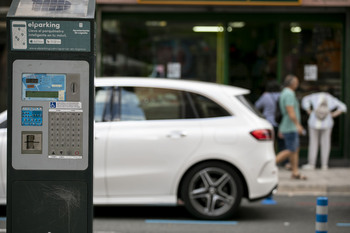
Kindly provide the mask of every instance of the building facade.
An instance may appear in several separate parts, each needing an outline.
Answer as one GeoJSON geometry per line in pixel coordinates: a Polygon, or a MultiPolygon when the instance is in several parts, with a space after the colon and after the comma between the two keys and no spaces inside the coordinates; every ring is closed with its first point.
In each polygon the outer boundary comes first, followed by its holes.
{"type": "MultiPolygon", "coordinates": [[[[262,94],[267,83],[272,80],[282,81],[286,74],[293,73],[299,77],[301,85],[297,93],[300,99],[305,95],[317,90],[328,91],[350,106],[350,67],[346,65],[350,60],[350,0],[205,0],[97,0],[97,13],[96,76],[138,76],[191,79],[229,84],[250,89],[249,99],[253,102],[262,94]]],[[[343,162],[350,160],[350,146],[347,140],[350,136],[349,112],[336,119],[332,137],[332,149],[331,160],[343,162]]],[[[0,81],[1,101],[6,92],[6,79],[2,75],[0,81]]],[[[307,147],[307,136],[302,139],[302,148],[307,147]]],[[[6,108],[6,102],[0,102],[1,111],[6,108]]],[[[303,125],[306,126],[307,115],[303,113],[303,125]]],[[[0,50],[1,58],[5,57],[6,51],[0,50]]],[[[4,42],[0,41],[0,49],[4,42]]]]}
{"type": "MultiPolygon", "coordinates": [[[[272,80],[282,81],[285,75],[293,73],[299,77],[301,84],[297,94],[300,99],[307,94],[320,90],[329,92],[343,101],[349,106],[348,83],[350,79],[349,69],[346,65],[349,58],[349,12],[350,1],[289,0],[271,1],[193,1],[121,0],[98,0],[98,37],[97,76],[139,76],[190,79],[228,84],[251,89],[249,98],[253,103],[263,93],[266,83],[272,80]]],[[[345,141],[350,136],[348,120],[349,113],[335,120],[332,138],[331,161],[349,160],[350,149],[345,141]]],[[[307,137],[302,137],[302,150],[304,159],[308,141],[307,137]]],[[[303,112],[303,125],[306,126],[307,115],[303,112]]]]}

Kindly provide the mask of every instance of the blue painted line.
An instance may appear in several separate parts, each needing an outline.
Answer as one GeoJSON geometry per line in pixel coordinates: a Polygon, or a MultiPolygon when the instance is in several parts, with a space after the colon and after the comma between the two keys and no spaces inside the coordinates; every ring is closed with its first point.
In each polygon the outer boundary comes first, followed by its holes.
{"type": "Polygon", "coordinates": [[[145,220],[146,223],[151,223],[160,224],[158,223],[167,224],[193,224],[206,225],[204,224],[211,225],[237,225],[238,222],[236,221],[213,221],[195,220],[158,220],[154,219],[156,220],[145,220]]]}
{"type": "Polygon", "coordinates": [[[267,198],[261,201],[262,206],[263,205],[275,205],[278,203],[274,200],[272,199],[274,198],[267,198]]]}
{"type": "Polygon", "coordinates": [[[339,227],[350,227],[350,223],[337,223],[336,225],[339,227]]]}

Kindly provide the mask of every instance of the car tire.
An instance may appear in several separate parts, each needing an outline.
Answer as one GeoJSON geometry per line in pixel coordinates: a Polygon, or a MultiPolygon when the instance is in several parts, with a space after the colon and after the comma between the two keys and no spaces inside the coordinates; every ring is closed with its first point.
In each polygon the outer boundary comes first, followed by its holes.
{"type": "Polygon", "coordinates": [[[196,166],[187,173],[183,181],[181,188],[182,199],[183,199],[186,209],[197,218],[209,220],[215,220],[226,219],[232,216],[237,210],[241,201],[243,193],[243,187],[241,179],[237,174],[232,167],[226,164],[218,162],[206,162],[196,166]]]}

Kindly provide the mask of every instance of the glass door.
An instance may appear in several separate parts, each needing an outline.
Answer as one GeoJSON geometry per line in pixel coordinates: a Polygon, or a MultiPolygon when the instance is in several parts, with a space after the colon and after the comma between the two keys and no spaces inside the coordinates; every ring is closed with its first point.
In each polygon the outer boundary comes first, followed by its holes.
{"type": "MultiPolygon", "coordinates": [[[[292,73],[297,75],[300,81],[300,88],[296,91],[299,101],[306,95],[320,91],[327,92],[341,100],[343,98],[342,93],[343,89],[342,84],[342,62],[343,40],[343,23],[305,22],[301,21],[281,22],[281,30],[282,76],[283,77],[287,74],[292,73]]],[[[341,117],[334,118],[334,124],[332,135],[332,156],[340,155],[342,130],[341,129],[341,117]]],[[[301,138],[301,147],[307,150],[308,140],[307,136],[301,138]]],[[[302,111],[302,122],[304,127],[307,127],[307,123],[308,117],[305,111],[302,111]]]]}

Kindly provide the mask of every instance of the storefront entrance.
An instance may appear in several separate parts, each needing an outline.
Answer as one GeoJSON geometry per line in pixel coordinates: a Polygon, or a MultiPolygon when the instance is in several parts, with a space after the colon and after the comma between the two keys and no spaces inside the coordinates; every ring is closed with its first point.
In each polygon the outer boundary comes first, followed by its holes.
{"type": "MultiPolygon", "coordinates": [[[[246,88],[251,90],[250,99],[254,103],[264,91],[267,83],[272,80],[276,80],[283,84],[283,79],[288,73],[296,74],[300,80],[300,87],[297,92],[297,95],[300,100],[306,95],[319,91],[327,92],[341,100],[343,99],[342,72],[343,33],[344,29],[341,21],[337,22],[323,22],[310,18],[303,21],[293,21],[295,20],[273,22],[239,21],[228,22],[228,26],[227,35],[229,56],[228,79],[229,84],[246,88]]],[[[339,157],[341,153],[342,143],[342,118],[336,118],[332,136],[332,156],[339,157]]],[[[308,137],[306,136],[301,138],[302,150],[302,154],[305,155],[308,143],[308,137]]],[[[304,127],[307,128],[307,115],[305,111],[302,111],[302,118],[304,127]]]]}

